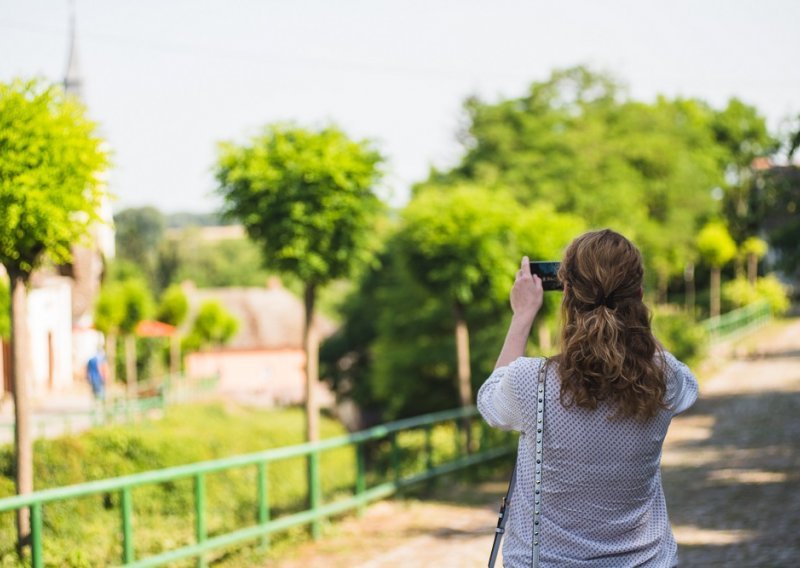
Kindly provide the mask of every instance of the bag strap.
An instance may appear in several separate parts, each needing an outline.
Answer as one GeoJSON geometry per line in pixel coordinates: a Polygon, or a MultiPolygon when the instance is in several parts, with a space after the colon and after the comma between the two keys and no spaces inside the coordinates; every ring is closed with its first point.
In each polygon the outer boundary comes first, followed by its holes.
{"type": "MultiPolygon", "coordinates": [[[[502,499],[492,547],[488,564],[488,568],[494,568],[504,533],[508,516],[505,512],[510,505],[516,480],[517,466],[515,457],[515,461],[506,495],[502,499]]],[[[544,398],[545,374],[548,361],[546,358],[539,371],[537,390],[537,431],[536,436],[537,466],[536,479],[539,485],[541,480],[541,466],[544,398]]],[[[537,494],[535,509],[535,531],[533,553],[535,557],[534,565],[538,565],[538,521],[540,512],[539,499],[537,494]]]]}

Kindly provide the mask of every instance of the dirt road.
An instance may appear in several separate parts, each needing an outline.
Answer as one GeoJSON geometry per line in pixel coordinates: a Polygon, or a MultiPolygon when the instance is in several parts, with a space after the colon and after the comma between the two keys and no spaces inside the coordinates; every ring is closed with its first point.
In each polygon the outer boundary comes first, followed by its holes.
{"type": "MultiPolygon", "coordinates": [[[[675,419],[665,448],[662,467],[670,515],[680,547],[681,566],[787,567],[800,565],[800,319],[774,327],[737,347],[738,356],[702,384],[700,401],[688,413],[675,419]]],[[[352,519],[332,526],[322,541],[301,546],[284,559],[267,563],[268,568],[380,568],[413,567],[461,568],[485,566],[493,534],[497,501],[506,488],[503,479],[471,487],[444,486],[436,501],[413,499],[387,501],[371,506],[362,519],[352,519]]]]}

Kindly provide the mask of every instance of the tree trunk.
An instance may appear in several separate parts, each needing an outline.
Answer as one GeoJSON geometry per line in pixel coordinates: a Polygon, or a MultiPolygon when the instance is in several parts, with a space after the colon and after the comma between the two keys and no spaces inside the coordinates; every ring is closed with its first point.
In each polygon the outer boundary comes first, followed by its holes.
{"type": "Polygon", "coordinates": [[[170,338],[170,374],[174,379],[181,373],[181,352],[180,337],[176,331],[170,338]]]}
{"type": "Polygon", "coordinates": [[[750,253],[747,258],[747,272],[748,278],[750,285],[754,287],[756,285],[758,264],[758,257],[754,254],[750,253]]]}
{"type": "Polygon", "coordinates": [[[106,345],[106,353],[108,361],[108,371],[109,373],[107,389],[111,387],[115,382],[116,378],[116,364],[117,342],[117,334],[114,332],[109,332],[106,337],[105,343],[106,345]]]}
{"type": "Polygon", "coordinates": [[[685,298],[685,306],[688,313],[693,316],[695,311],[695,291],[694,268],[694,263],[687,263],[684,270],[685,290],[686,293],[685,298]]]}
{"type": "Polygon", "coordinates": [[[468,329],[464,314],[464,307],[460,303],[456,301],[453,306],[455,322],[455,334],[457,357],[457,365],[458,387],[461,407],[471,406],[472,402],[471,375],[470,366],[469,341],[468,329]]]}
{"type": "Polygon", "coordinates": [[[668,285],[669,277],[667,271],[659,271],[657,277],[657,303],[662,305],[667,303],[668,295],[668,285]]]}
{"type": "Polygon", "coordinates": [[[135,335],[131,334],[125,336],[126,381],[126,388],[128,400],[136,397],[138,379],[137,375],[136,358],[136,340],[135,335]]]}
{"type": "MultiPolygon", "coordinates": [[[[12,354],[12,380],[15,415],[15,444],[16,488],[18,496],[31,493],[34,487],[33,470],[33,443],[31,435],[29,389],[30,385],[30,359],[27,314],[27,300],[26,279],[19,275],[11,277],[12,294],[11,311],[12,332],[11,336],[12,354]]],[[[17,510],[18,548],[19,553],[30,542],[30,517],[29,508],[24,507],[17,510]]]]}
{"type": "MultiPolygon", "coordinates": [[[[469,407],[472,403],[471,371],[470,364],[469,341],[468,325],[465,318],[464,307],[460,302],[455,301],[453,305],[453,310],[455,322],[455,334],[457,361],[458,388],[461,407],[469,407]]],[[[469,419],[465,418],[462,422],[461,426],[466,435],[466,448],[468,453],[473,452],[470,424],[469,419]]]]}
{"type": "Polygon", "coordinates": [[[720,298],[721,276],[721,267],[712,267],[711,271],[710,294],[710,317],[720,316],[720,298]]]}
{"type": "Polygon", "coordinates": [[[312,284],[306,284],[304,297],[305,311],[305,316],[303,332],[303,342],[306,359],[305,365],[306,377],[306,438],[309,442],[319,440],[319,413],[317,396],[318,374],[318,352],[319,346],[314,317],[316,286],[312,284]]]}

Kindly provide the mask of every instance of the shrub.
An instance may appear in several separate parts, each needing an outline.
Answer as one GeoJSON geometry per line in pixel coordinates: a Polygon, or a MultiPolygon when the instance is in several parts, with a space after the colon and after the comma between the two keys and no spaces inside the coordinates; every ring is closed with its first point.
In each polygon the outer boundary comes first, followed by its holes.
{"type": "Polygon", "coordinates": [[[654,310],[653,321],[653,329],[654,333],[668,351],[690,366],[698,362],[705,356],[708,343],[707,331],[687,313],[671,306],[660,306],[654,310]]]}
{"type": "Polygon", "coordinates": [[[752,286],[746,278],[739,278],[725,283],[722,288],[722,294],[723,308],[727,310],[735,309],[761,301],[766,301],[770,306],[771,312],[775,315],[781,315],[788,311],[790,304],[787,288],[780,282],[774,274],[771,274],[757,279],[755,287],[752,286]]]}

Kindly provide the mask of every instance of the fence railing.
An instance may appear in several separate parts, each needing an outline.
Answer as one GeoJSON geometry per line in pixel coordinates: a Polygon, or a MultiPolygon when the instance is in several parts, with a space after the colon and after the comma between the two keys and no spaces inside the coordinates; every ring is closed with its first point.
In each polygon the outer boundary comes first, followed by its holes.
{"type": "Polygon", "coordinates": [[[760,301],[709,319],[704,321],[703,324],[712,342],[735,338],[765,325],[771,320],[771,310],[769,304],[765,301],[760,301]]]}
{"type": "Polygon", "coordinates": [[[363,508],[369,502],[387,497],[403,487],[503,456],[513,451],[512,434],[491,435],[483,420],[477,420],[477,409],[470,407],[425,415],[381,425],[352,434],[310,443],[267,450],[261,452],[35,492],[31,494],[0,499],[0,513],[15,511],[22,508],[30,508],[32,531],[31,540],[32,566],[38,568],[44,567],[43,554],[43,517],[47,505],[91,496],[118,495],[120,507],[119,533],[122,544],[121,561],[123,565],[140,567],[161,565],[181,559],[194,558],[202,565],[206,553],[231,545],[255,540],[296,526],[310,525],[312,536],[319,536],[323,519],[355,509],[363,508]],[[180,480],[192,480],[195,534],[194,543],[144,558],[138,557],[134,527],[134,488],[174,482],[180,480]],[[207,530],[206,479],[208,475],[228,470],[254,467],[256,475],[252,490],[255,494],[257,514],[255,524],[210,537],[207,530]],[[308,461],[307,487],[308,508],[272,518],[268,468],[275,462],[305,457],[308,461]],[[355,482],[348,497],[324,503],[321,486],[321,453],[345,447],[352,449],[355,455],[355,482]],[[389,480],[367,486],[366,444],[385,439],[390,445],[389,480]],[[411,431],[424,431],[422,467],[410,472],[400,466],[399,454],[403,449],[399,441],[400,433],[411,431]],[[450,422],[454,427],[454,454],[436,464],[432,439],[433,427],[450,422]],[[466,448],[471,439],[473,448],[471,452],[466,448]]]}

